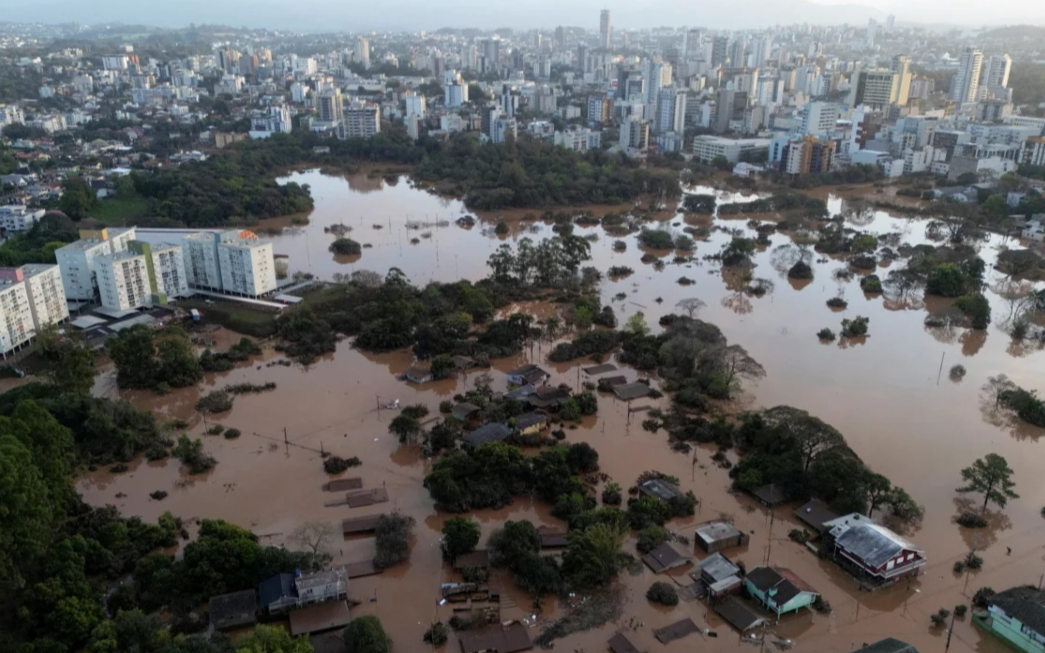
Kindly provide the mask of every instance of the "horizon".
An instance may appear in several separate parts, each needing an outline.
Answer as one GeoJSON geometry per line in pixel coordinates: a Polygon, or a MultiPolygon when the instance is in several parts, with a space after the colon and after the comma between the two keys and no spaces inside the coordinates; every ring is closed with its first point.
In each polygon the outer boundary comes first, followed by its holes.
{"type": "Polygon", "coordinates": [[[194,24],[229,26],[238,29],[258,29],[312,33],[436,31],[442,29],[552,29],[563,24],[597,31],[600,10],[610,9],[614,30],[641,30],[688,26],[730,30],[762,29],[779,25],[809,24],[820,26],[850,25],[861,28],[871,19],[881,22],[892,13],[899,25],[965,29],[1017,26],[1045,27],[1045,5],[992,8],[990,24],[983,21],[982,6],[969,0],[931,0],[911,6],[890,0],[796,0],[785,7],[767,0],[746,0],[695,10],[679,0],[656,0],[641,7],[583,0],[567,7],[542,0],[523,6],[507,5],[493,11],[476,0],[453,0],[435,5],[417,0],[391,0],[376,7],[347,7],[328,0],[309,0],[297,4],[293,15],[286,15],[285,6],[272,0],[216,3],[186,0],[176,5],[147,6],[128,0],[105,0],[88,4],[66,0],[48,0],[20,5],[7,10],[6,22],[57,25],[70,22],[91,27],[110,25],[139,25],[164,29],[182,29],[194,24]]]}

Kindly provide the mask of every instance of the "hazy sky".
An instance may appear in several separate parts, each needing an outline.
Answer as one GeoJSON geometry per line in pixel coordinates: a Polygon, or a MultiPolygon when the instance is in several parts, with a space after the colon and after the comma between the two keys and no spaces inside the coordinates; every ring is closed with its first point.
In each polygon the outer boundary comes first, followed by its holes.
{"type": "Polygon", "coordinates": [[[882,19],[893,12],[899,21],[976,26],[1021,23],[1045,24],[1045,3],[1038,0],[992,3],[988,12],[981,0],[729,0],[716,2],[685,0],[632,0],[616,3],[611,0],[537,0],[509,2],[505,0],[215,0],[0,0],[0,19],[22,21],[99,23],[108,22],[139,23],[170,27],[198,23],[222,23],[237,26],[333,31],[380,30],[432,30],[442,27],[514,28],[551,27],[562,24],[597,27],[600,8],[610,8],[616,28],[637,28],[690,25],[717,28],[748,28],[800,22],[864,24],[870,18],[882,19]]]}

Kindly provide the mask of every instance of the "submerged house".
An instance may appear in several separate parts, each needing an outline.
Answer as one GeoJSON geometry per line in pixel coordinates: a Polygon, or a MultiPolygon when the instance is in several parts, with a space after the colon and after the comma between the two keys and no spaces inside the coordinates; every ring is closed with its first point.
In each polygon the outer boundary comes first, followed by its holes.
{"type": "Polygon", "coordinates": [[[790,570],[782,567],[761,566],[750,570],[744,578],[744,585],[750,595],[759,603],[779,617],[790,612],[797,612],[803,608],[811,609],[820,594],[790,570]]]}
{"type": "Polygon", "coordinates": [[[711,521],[696,527],[694,542],[708,553],[714,553],[725,549],[745,545],[749,538],[730,523],[723,521],[711,521]]]}
{"type": "Polygon", "coordinates": [[[851,652],[852,653],[919,653],[915,647],[903,641],[890,637],[866,645],[851,652]]]}
{"type": "Polygon", "coordinates": [[[434,378],[429,365],[418,364],[410,367],[404,375],[407,381],[419,385],[427,383],[433,380],[434,378]]]}
{"type": "Polygon", "coordinates": [[[1012,588],[994,595],[988,602],[988,616],[981,623],[994,634],[1026,653],[1045,653],[1045,590],[1040,590],[1032,586],[1021,586],[1012,588]]]}
{"type": "Polygon", "coordinates": [[[462,439],[463,448],[472,449],[491,442],[501,442],[507,439],[511,434],[511,430],[507,425],[500,423],[492,422],[483,425],[464,435],[462,439]]]}
{"type": "Polygon", "coordinates": [[[827,530],[821,550],[866,583],[878,587],[893,583],[899,580],[916,576],[926,564],[924,550],[887,528],[873,522],[869,517],[857,513],[853,513],[822,524],[827,530]]]}
{"type": "Polygon", "coordinates": [[[313,604],[347,598],[349,582],[346,567],[338,566],[326,570],[304,574],[300,572],[276,574],[259,584],[258,593],[260,610],[270,615],[280,613],[287,610],[313,604]]]}
{"type": "Polygon", "coordinates": [[[547,427],[549,422],[549,418],[548,414],[542,411],[534,411],[514,417],[514,425],[519,434],[524,435],[529,435],[536,434],[547,427]]]}
{"type": "Polygon", "coordinates": [[[527,364],[512,370],[507,373],[507,380],[509,384],[519,386],[528,385],[539,386],[543,385],[551,377],[547,372],[538,366],[533,364],[527,364]]]}
{"type": "Polygon", "coordinates": [[[739,591],[742,585],[740,568],[721,553],[716,553],[699,562],[700,572],[691,572],[690,577],[702,585],[702,593],[708,595],[710,599],[714,601],[724,596],[739,591]]]}

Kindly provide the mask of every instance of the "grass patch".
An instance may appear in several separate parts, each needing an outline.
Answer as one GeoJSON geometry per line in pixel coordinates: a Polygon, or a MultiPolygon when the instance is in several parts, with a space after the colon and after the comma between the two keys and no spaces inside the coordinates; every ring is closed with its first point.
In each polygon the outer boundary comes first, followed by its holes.
{"type": "Polygon", "coordinates": [[[147,216],[148,200],[142,197],[131,197],[129,198],[105,198],[99,201],[91,210],[91,217],[109,225],[120,226],[135,219],[147,216]]]}
{"type": "Polygon", "coordinates": [[[204,321],[218,324],[238,333],[255,337],[262,338],[273,336],[276,332],[276,313],[257,310],[235,303],[219,303],[209,304],[204,301],[196,299],[179,300],[178,305],[187,311],[194,308],[200,311],[204,321]]]}

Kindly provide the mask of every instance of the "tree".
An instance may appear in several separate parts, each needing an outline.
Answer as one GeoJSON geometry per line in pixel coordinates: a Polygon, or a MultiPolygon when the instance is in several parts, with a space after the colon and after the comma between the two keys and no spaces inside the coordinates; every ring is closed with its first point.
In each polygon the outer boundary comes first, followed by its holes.
{"type": "Polygon", "coordinates": [[[893,489],[891,483],[888,478],[880,474],[868,471],[863,480],[863,484],[867,493],[868,515],[873,515],[876,509],[888,503],[893,494],[893,489]]]}
{"type": "Polygon", "coordinates": [[[289,537],[290,541],[302,547],[310,550],[313,556],[318,558],[327,548],[338,533],[333,523],[327,522],[310,521],[303,524],[294,530],[289,537]]]}
{"type": "Polygon", "coordinates": [[[642,312],[637,312],[628,319],[623,330],[632,335],[644,336],[649,334],[650,329],[646,322],[645,318],[642,312]]]}
{"type": "Polygon", "coordinates": [[[366,615],[353,619],[343,632],[343,639],[346,649],[346,653],[391,653],[392,647],[392,640],[386,633],[379,619],[375,616],[366,615]]]}
{"type": "Polygon", "coordinates": [[[651,602],[661,604],[667,606],[674,606],[678,604],[679,598],[675,587],[668,583],[659,580],[651,585],[646,594],[646,598],[651,602]]]}
{"type": "Polygon", "coordinates": [[[442,529],[442,550],[444,559],[454,562],[458,556],[474,551],[479,542],[481,535],[481,530],[478,524],[470,518],[455,516],[445,522],[442,529]]]}
{"type": "Polygon", "coordinates": [[[721,380],[721,390],[724,397],[729,397],[737,390],[741,379],[753,381],[763,378],[766,373],[762,365],[752,358],[744,348],[739,345],[731,345],[713,348],[709,353],[710,358],[714,361],[714,367],[721,380]]]}
{"type": "Polygon", "coordinates": [[[982,510],[986,510],[987,504],[992,502],[1003,508],[1009,499],[1020,498],[1013,489],[1016,485],[1012,479],[1013,471],[1003,457],[994,453],[990,453],[984,458],[976,460],[971,466],[961,470],[961,475],[966,484],[955,491],[962,493],[981,493],[985,496],[982,510]]]}
{"type": "Polygon", "coordinates": [[[54,537],[58,522],[53,507],[47,498],[48,489],[38,468],[34,465],[31,451],[14,435],[0,434],[0,495],[4,504],[0,512],[0,589],[9,593],[22,591],[28,571],[54,537]]]}
{"type": "Polygon", "coordinates": [[[698,312],[706,306],[706,303],[697,298],[687,298],[679,301],[675,306],[686,312],[687,316],[692,320],[698,312]]]}
{"type": "Polygon", "coordinates": [[[59,210],[75,221],[79,221],[88,218],[90,210],[94,207],[97,202],[96,194],[87,182],[77,176],[69,176],[62,183],[62,194],[58,206],[59,210]]]}
{"type": "Polygon", "coordinates": [[[812,463],[823,453],[837,447],[845,446],[845,439],[838,430],[805,411],[788,406],[778,406],[763,411],[762,416],[766,426],[774,429],[782,436],[792,438],[800,452],[803,471],[808,471],[812,463]]]}
{"type": "Polygon", "coordinates": [[[955,302],[955,307],[957,308],[970,319],[970,324],[973,329],[981,330],[985,329],[989,326],[991,319],[991,310],[989,300],[982,294],[960,296],[955,302]]]}
{"type": "Polygon", "coordinates": [[[37,352],[47,365],[43,372],[44,378],[61,392],[69,392],[79,394],[89,394],[94,382],[97,371],[94,366],[94,353],[78,334],[66,334],[60,337],[56,326],[52,325],[47,327],[40,333],[37,352]]]}
{"type": "Polygon", "coordinates": [[[255,627],[253,631],[236,642],[236,653],[313,653],[314,649],[307,636],[292,637],[288,631],[279,627],[260,624],[255,627]]]}
{"type": "Polygon", "coordinates": [[[408,559],[410,554],[410,546],[409,539],[415,524],[415,518],[396,512],[387,515],[383,515],[379,518],[375,533],[375,549],[374,566],[378,569],[383,569],[394,566],[408,559]]]}
{"type": "Polygon", "coordinates": [[[345,256],[354,255],[360,255],[362,252],[362,246],[358,242],[348,238],[343,237],[339,237],[332,242],[328,249],[332,254],[345,256]]]}
{"type": "Polygon", "coordinates": [[[581,590],[594,589],[606,585],[619,570],[621,563],[620,551],[621,533],[606,523],[597,523],[581,531],[571,530],[568,534],[568,544],[562,560],[563,573],[573,586],[581,590]]]}
{"type": "Polygon", "coordinates": [[[941,264],[931,271],[926,281],[926,292],[931,295],[937,295],[945,297],[958,297],[965,293],[967,285],[967,277],[958,265],[951,264],[941,264]]]}
{"type": "Polygon", "coordinates": [[[394,418],[389,424],[388,430],[392,434],[396,435],[401,443],[407,443],[419,437],[423,431],[419,420],[409,415],[401,413],[394,418]]]}
{"type": "Polygon", "coordinates": [[[996,409],[1000,407],[1005,399],[1014,391],[1019,387],[1003,373],[996,376],[988,377],[987,383],[983,386],[982,390],[987,397],[988,401],[993,403],[993,407],[996,409]]]}

